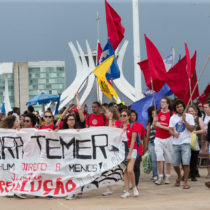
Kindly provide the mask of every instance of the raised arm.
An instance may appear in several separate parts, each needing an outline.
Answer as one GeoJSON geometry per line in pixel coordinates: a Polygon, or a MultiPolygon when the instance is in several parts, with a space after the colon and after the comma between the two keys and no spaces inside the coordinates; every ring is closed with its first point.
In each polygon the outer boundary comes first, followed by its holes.
{"type": "Polygon", "coordinates": [[[78,97],[78,92],[75,93],[75,98],[77,105],[78,112],[79,116],[81,122],[84,122],[85,121],[85,117],[83,111],[82,112],[82,107],[78,97]]]}

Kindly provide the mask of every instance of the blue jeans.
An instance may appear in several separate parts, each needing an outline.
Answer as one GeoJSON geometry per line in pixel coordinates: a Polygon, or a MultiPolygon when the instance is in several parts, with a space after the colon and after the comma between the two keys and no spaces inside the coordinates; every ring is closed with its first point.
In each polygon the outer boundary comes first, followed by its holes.
{"type": "Polygon", "coordinates": [[[157,160],[155,150],[155,146],[154,141],[150,142],[149,143],[148,148],[152,162],[153,173],[153,177],[158,176],[157,169],[157,160]]]}

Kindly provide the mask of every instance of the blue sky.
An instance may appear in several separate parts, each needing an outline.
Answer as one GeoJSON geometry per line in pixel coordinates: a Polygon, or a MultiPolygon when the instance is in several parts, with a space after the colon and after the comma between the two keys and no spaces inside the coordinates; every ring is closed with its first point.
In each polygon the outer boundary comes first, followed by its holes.
{"type": "MultiPolygon", "coordinates": [[[[12,0],[4,1],[0,0],[0,26],[1,30],[0,37],[0,62],[19,61],[59,60],[66,61],[67,79],[67,85],[73,80],[75,75],[75,64],[71,53],[68,46],[68,42],[71,41],[75,44],[77,39],[85,51],[85,39],[89,41],[91,49],[95,51],[97,38],[96,21],[96,13],[99,12],[101,18],[100,23],[100,39],[103,46],[105,45],[107,38],[105,15],[104,0],[64,0],[58,1],[46,0],[42,1],[30,0],[26,1],[12,0]]],[[[197,72],[199,73],[207,58],[210,53],[210,0],[167,0],[139,0],[140,29],[141,49],[141,60],[146,59],[146,52],[143,36],[145,32],[157,47],[163,58],[169,54],[172,47],[176,49],[176,62],[180,54],[184,57],[184,43],[187,42],[191,56],[197,49],[197,72]]],[[[133,83],[133,50],[132,17],[132,5],[131,0],[107,0],[121,17],[125,30],[125,37],[129,42],[128,48],[124,60],[124,69],[125,75],[130,82],[133,83]]],[[[202,92],[209,81],[210,75],[210,64],[209,64],[199,84],[200,92],[202,92]]]]}

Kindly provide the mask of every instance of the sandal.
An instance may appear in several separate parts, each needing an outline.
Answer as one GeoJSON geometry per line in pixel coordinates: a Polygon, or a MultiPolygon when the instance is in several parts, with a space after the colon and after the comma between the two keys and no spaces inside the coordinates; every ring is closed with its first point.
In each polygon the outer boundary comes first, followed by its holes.
{"type": "Polygon", "coordinates": [[[180,179],[176,179],[176,181],[174,185],[175,187],[179,187],[180,186],[180,182],[181,180],[180,179]]]}
{"type": "Polygon", "coordinates": [[[190,189],[190,186],[186,184],[187,185],[183,185],[183,189],[190,189]]]}

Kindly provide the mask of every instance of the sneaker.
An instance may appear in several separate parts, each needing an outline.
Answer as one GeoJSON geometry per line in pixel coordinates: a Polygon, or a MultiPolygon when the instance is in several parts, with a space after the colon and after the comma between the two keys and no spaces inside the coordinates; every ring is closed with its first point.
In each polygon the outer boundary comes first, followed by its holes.
{"type": "Polygon", "coordinates": [[[103,193],[101,194],[104,196],[112,195],[112,191],[108,190],[103,193]]]}
{"type": "Polygon", "coordinates": [[[167,178],[166,176],[165,180],[165,184],[170,184],[171,183],[168,176],[167,178]]]}
{"type": "Polygon", "coordinates": [[[139,196],[139,193],[137,188],[135,188],[137,187],[133,188],[133,196],[135,197],[139,196]]]}
{"type": "Polygon", "coordinates": [[[129,192],[125,192],[122,196],[121,194],[121,198],[126,198],[130,197],[130,193],[129,192]]]}
{"type": "Polygon", "coordinates": [[[155,183],[155,184],[160,185],[164,184],[164,182],[163,178],[159,178],[155,183]]]}
{"type": "Polygon", "coordinates": [[[15,194],[18,198],[25,199],[26,199],[26,195],[24,194],[15,193],[15,194]]]}
{"type": "Polygon", "coordinates": [[[158,179],[158,177],[156,176],[154,177],[153,178],[153,182],[156,182],[158,179]]]}
{"type": "Polygon", "coordinates": [[[66,200],[71,200],[75,199],[75,194],[71,195],[68,195],[66,198],[66,200]]]}

